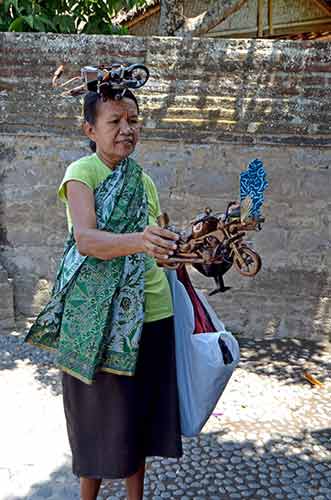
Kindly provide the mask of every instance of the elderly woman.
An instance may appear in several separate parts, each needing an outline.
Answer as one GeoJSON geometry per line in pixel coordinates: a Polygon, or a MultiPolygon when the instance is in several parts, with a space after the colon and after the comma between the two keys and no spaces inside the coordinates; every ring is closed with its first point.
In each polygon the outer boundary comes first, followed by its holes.
{"type": "Polygon", "coordinates": [[[129,91],[119,94],[110,89],[103,99],[95,92],[88,92],[84,99],[84,132],[95,145],[96,152],[69,165],[59,189],[59,197],[66,202],[68,224],[70,233],[58,271],[51,299],[32,327],[25,340],[35,345],[56,351],[58,364],[62,372],[63,398],[68,435],[71,448],[73,473],[80,477],[81,500],[93,500],[97,498],[102,478],[126,478],[128,500],[142,500],[146,456],[181,457],[182,451],[175,359],[172,299],[166,275],[156,261],[165,263],[176,247],[177,235],[156,225],[160,209],[157,191],[152,180],[130,156],[139,140],[139,110],[135,96],[129,91]]]}

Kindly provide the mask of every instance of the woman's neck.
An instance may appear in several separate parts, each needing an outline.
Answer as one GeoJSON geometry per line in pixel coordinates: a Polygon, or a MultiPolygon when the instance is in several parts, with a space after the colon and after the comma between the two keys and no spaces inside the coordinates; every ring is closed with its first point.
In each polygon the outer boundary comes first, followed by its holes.
{"type": "Polygon", "coordinates": [[[116,168],[116,166],[120,163],[121,159],[117,157],[115,157],[108,155],[104,154],[102,151],[98,150],[97,149],[96,153],[99,158],[106,166],[112,170],[116,168]]]}

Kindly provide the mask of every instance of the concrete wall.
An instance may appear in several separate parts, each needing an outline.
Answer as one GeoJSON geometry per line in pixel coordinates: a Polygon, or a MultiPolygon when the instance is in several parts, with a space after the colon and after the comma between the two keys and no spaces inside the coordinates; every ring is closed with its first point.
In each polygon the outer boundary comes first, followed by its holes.
{"type": "MultiPolygon", "coordinates": [[[[0,37],[0,180],[0,262],[6,273],[1,273],[0,302],[5,304],[2,292],[9,279],[13,280],[15,315],[18,321],[35,315],[48,296],[66,230],[63,206],[56,199],[56,189],[68,164],[88,151],[78,125],[80,110],[79,98],[60,98],[50,87],[51,72],[62,62],[66,62],[68,74],[77,72],[83,64],[106,63],[113,57],[145,62],[151,69],[151,80],[138,94],[144,118],[144,129],[137,157],[154,179],[159,189],[162,204],[176,224],[184,224],[202,208],[208,205],[217,210],[224,209],[228,201],[238,197],[239,175],[251,159],[258,157],[264,161],[270,183],[264,213],[267,220],[262,232],[248,236],[263,259],[263,268],[255,279],[241,277],[231,270],[225,280],[234,287],[231,292],[213,297],[212,302],[229,328],[248,336],[283,335],[302,337],[320,337],[330,334],[329,283],[330,256],[329,239],[331,138],[330,123],[331,44],[245,40],[177,39],[90,36],[68,36],[2,33],[0,37]]],[[[214,285],[208,280],[193,272],[195,282],[206,289],[214,285]]]]}

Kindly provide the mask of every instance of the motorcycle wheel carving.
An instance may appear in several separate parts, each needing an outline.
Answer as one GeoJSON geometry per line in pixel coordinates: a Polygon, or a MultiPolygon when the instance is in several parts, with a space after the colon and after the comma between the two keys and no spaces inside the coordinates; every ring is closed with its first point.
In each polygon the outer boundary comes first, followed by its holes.
{"type": "Polygon", "coordinates": [[[242,275],[248,277],[253,277],[258,273],[262,266],[262,262],[260,256],[254,251],[250,248],[244,245],[236,249],[234,256],[233,263],[238,272],[242,275]]]}

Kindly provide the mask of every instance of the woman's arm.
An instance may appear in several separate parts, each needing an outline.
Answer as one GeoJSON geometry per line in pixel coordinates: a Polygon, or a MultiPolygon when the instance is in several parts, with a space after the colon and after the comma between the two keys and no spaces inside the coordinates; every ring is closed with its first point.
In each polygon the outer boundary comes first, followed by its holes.
{"type": "Polygon", "coordinates": [[[139,233],[135,233],[117,234],[105,231],[97,230],[96,225],[95,202],[93,192],[84,183],[77,181],[68,181],[66,184],[67,198],[74,229],[74,234],[78,249],[81,255],[93,256],[104,260],[108,260],[116,257],[129,255],[140,252],[144,252],[158,259],[165,259],[172,254],[176,246],[175,242],[178,238],[177,235],[165,229],[154,226],[147,226],[143,232],[139,233]]]}

